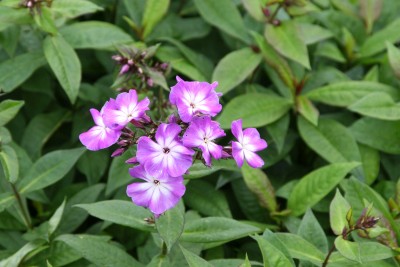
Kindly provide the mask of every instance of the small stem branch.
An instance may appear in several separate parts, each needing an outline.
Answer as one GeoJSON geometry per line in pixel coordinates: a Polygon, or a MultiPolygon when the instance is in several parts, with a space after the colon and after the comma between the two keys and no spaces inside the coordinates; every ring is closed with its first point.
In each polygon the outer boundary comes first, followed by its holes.
{"type": "Polygon", "coordinates": [[[33,229],[30,218],[28,211],[25,208],[22,202],[21,196],[20,195],[17,189],[14,184],[11,184],[12,189],[15,197],[17,199],[18,205],[20,209],[25,222],[28,229],[33,229]]]}
{"type": "Polygon", "coordinates": [[[273,14],[269,17],[268,22],[271,23],[272,23],[276,16],[279,11],[283,5],[282,3],[279,3],[276,9],[275,9],[273,14]]]}
{"type": "Polygon", "coordinates": [[[329,259],[331,255],[335,249],[335,244],[333,244],[333,245],[329,251],[322,265],[322,267],[326,267],[328,264],[329,259]]]}

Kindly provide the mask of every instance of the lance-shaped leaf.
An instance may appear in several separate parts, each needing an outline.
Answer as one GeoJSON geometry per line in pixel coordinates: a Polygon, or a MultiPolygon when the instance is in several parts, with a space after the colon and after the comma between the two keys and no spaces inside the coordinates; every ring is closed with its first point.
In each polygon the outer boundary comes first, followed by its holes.
{"type": "Polygon", "coordinates": [[[318,112],[318,110],[307,97],[300,95],[296,98],[297,109],[300,114],[311,123],[316,126],[318,125],[319,110],[318,112]]]}
{"type": "Polygon", "coordinates": [[[303,214],[308,208],[313,206],[317,203],[339,184],[346,174],[360,164],[352,161],[351,163],[336,163],[318,169],[304,176],[294,187],[288,199],[288,208],[292,210],[292,214],[295,216],[303,214]]]}
{"type": "Polygon", "coordinates": [[[40,248],[45,242],[44,240],[38,239],[37,239],[26,244],[15,253],[9,257],[1,261],[0,262],[0,267],[20,266],[20,264],[27,255],[33,251],[40,248]]]}
{"type": "Polygon", "coordinates": [[[362,259],[360,253],[360,248],[358,244],[359,243],[349,241],[344,239],[343,236],[338,236],[335,240],[334,244],[339,253],[345,257],[351,260],[358,261],[356,262],[362,263],[362,259]]]}
{"type": "Polygon", "coordinates": [[[364,21],[366,28],[367,33],[369,33],[372,31],[374,22],[380,15],[383,3],[383,1],[381,0],[361,0],[360,3],[360,14],[364,21]]]}
{"type": "Polygon", "coordinates": [[[97,5],[90,1],[84,0],[57,0],[52,3],[51,8],[52,11],[57,13],[64,17],[68,18],[72,18],[77,17],[84,14],[92,13],[103,10],[103,8],[97,5]]]}
{"type": "Polygon", "coordinates": [[[347,216],[351,208],[350,204],[347,201],[341,194],[339,190],[337,189],[335,196],[332,201],[330,205],[330,209],[329,213],[330,217],[330,222],[331,228],[336,235],[341,235],[344,229],[349,227],[348,220],[348,219],[352,219],[347,216]]]}
{"type": "MultiPolygon", "coordinates": [[[[297,235],[303,238],[312,244],[324,253],[328,253],[328,243],[326,235],[324,231],[311,209],[308,209],[305,214],[298,228],[297,235]]],[[[317,254],[312,253],[316,256],[317,254]]],[[[298,242],[293,242],[296,243],[298,242]]]]}
{"type": "Polygon", "coordinates": [[[272,212],[276,210],[278,206],[276,201],[274,189],[266,174],[260,169],[252,168],[246,164],[241,169],[244,181],[249,189],[256,195],[261,206],[267,209],[272,212]]]}
{"type": "Polygon", "coordinates": [[[268,43],[270,43],[274,48],[277,51],[284,56],[303,65],[306,69],[311,69],[306,45],[301,37],[296,25],[293,21],[289,20],[287,21],[282,21],[280,26],[275,26],[271,24],[266,24],[264,35],[268,43]]]}
{"type": "Polygon", "coordinates": [[[297,23],[296,26],[300,37],[306,45],[308,45],[320,42],[333,36],[332,32],[320,26],[314,24],[306,23],[297,23]]]}
{"type": "Polygon", "coordinates": [[[143,34],[143,38],[145,38],[151,33],[153,29],[166,13],[168,9],[170,2],[170,0],[147,0],[143,16],[142,22],[142,26],[144,29],[143,34]]]}
{"type": "Polygon", "coordinates": [[[12,147],[7,145],[3,145],[2,147],[1,145],[0,156],[0,162],[6,178],[10,183],[15,183],[17,180],[19,176],[19,164],[17,155],[15,151],[12,147]]]}
{"type": "Polygon", "coordinates": [[[180,248],[187,262],[190,267],[213,267],[213,265],[205,260],[199,256],[181,246],[180,247],[180,248]]]}
{"type": "Polygon", "coordinates": [[[390,65],[394,73],[399,80],[400,78],[400,50],[394,46],[394,45],[388,42],[386,42],[386,45],[388,53],[388,57],[390,65]]]}
{"type": "Polygon", "coordinates": [[[49,220],[49,226],[48,231],[49,235],[53,234],[59,225],[61,221],[63,215],[66,202],[65,198],[64,201],[62,203],[57,209],[49,220]]]}
{"type": "Polygon", "coordinates": [[[218,86],[216,90],[219,92],[226,93],[231,90],[245,80],[254,70],[260,63],[262,59],[262,54],[254,52],[251,48],[243,48],[243,49],[231,52],[221,59],[216,67],[212,76],[212,81],[218,81],[218,86]]]}
{"type": "Polygon", "coordinates": [[[282,247],[277,247],[271,242],[265,238],[260,236],[255,236],[254,238],[257,242],[261,251],[263,258],[264,266],[267,267],[285,267],[294,266],[293,260],[290,258],[280,249],[282,247]]]}
{"type": "Polygon", "coordinates": [[[23,101],[9,100],[5,100],[0,103],[0,126],[2,126],[6,124],[16,116],[16,115],[24,104],[25,102],[23,101]]]}
{"type": "Polygon", "coordinates": [[[58,35],[59,36],[49,36],[45,39],[43,43],[44,53],[47,60],[50,66],[58,80],[68,97],[71,103],[74,103],[78,95],[81,79],[81,65],[79,59],[77,55],[71,46],[66,42],[62,36],[58,35]]]}

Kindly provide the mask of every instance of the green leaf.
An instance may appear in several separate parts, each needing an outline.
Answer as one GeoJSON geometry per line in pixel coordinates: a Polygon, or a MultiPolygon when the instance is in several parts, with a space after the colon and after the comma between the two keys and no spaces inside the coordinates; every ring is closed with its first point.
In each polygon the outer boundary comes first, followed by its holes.
{"type": "Polygon", "coordinates": [[[321,119],[317,127],[316,127],[304,119],[300,117],[298,119],[298,128],[301,136],[308,146],[330,163],[354,161],[360,161],[360,156],[356,141],[348,129],[337,121],[326,119],[321,119]]]}
{"type": "Polygon", "coordinates": [[[276,121],[266,126],[266,130],[273,140],[276,146],[278,153],[281,153],[283,150],[287,133],[288,133],[288,129],[290,121],[290,119],[289,112],[282,117],[276,121]]]}
{"type": "Polygon", "coordinates": [[[346,60],[339,49],[335,43],[331,42],[324,42],[319,45],[318,44],[317,50],[315,53],[315,55],[321,56],[336,61],[340,63],[342,63],[346,62],[346,60]]]}
{"type": "Polygon", "coordinates": [[[329,213],[330,217],[330,222],[331,228],[336,235],[340,235],[342,234],[344,229],[349,227],[349,225],[347,219],[347,215],[351,208],[350,204],[347,201],[341,194],[339,190],[337,188],[335,196],[332,201],[330,205],[330,209],[329,213]]]}
{"type": "Polygon", "coordinates": [[[12,147],[7,145],[3,145],[1,148],[0,153],[0,162],[6,178],[9,182],[14,184],[17,180],[19,177],[19,164],[17,155],[15,151],[12,147]]]}
{"type": "Polygon", "coordinates": [[[0,212],[1,212],[5,209],[12,205],[16,199],[14,195],[10,192],[6,192],[4,193],[0,193],[0,212]]]}
{"type": "Polygon", "coordinates": [[[213,265],[208,262],[195,254],[186,249],[182,246],[180,246],[182,252],[187,262],[190,267],[212,267],[213,265]]]}
{"type": "Polygon", "coordinates": [[[268,43],[270,43],[274,48],[277,51],[284,56],[290,59],[299,63],[307,69],[311,69],[306,45],[300,36],[300,34],[293,21],[289,20],[285,21],[282,21],[280,26],[275,26],[271,24],[266,24],[264,35],[268,43]]]}
{"type": "Polygon", "coordinates": [[[270,242],[266,239],[260,236],[254,236],[254,237],[257,242],[262,253],[264,265],[266,267],[285,267],[294,266],[293,262],[278,248],[276,247],[270,242]]]}
{"type": "Polygon", "coordinates": [[[10,57],[13,57],[16,51],[21,33],[21,28],[17,25],[11,25],[4,30],[0,32],[0,45],[7,53],[10,57]]]}
{"type": "Polygon", "coordinates": [[[352,111],[368,117],[385,120],[400,120],[400,103],[396,104],[393,100],[388,94],[379,92],[369,94],[362,98],[358,101],[349,106],[348,109],[352,111]]]}
{"type": "MultiPolygon", "coordinates": [[[[132,181],[132,178],[127,170],[125,163],[129,158],[132,158],[132,154],[128,153],[124,153],[124,154],[118,157],[114,157],[112,160],[111,165],[109,169],[108,174],[106,190],[106,195],[108,196],[117,189],[127,184],[132,181]]],[[[93,152],[96,153],[98,152],[93,152]]]]}
{"type": "Polygon", "coordinates": [[[340,82],[329,85],[315,89],[306,94],[307,97],[312,100],[334,106],[345,107],[351,105],[356,102],[361,98],[369,94],[377,91],[386,93],[390,95],[393,99],[398,100],[400,96],[399,90],[396,89],[387,85],[374,82],[364,81],[350,81],[346,82],[340,82]]]}
{"type": "Polygon", "coordinates": [[[203,162],[196,160],[189,169],[188,171],[189,173],[184,175],[185,180],[186,179],[195,179],[204,177],[222,169],[233,171],[237,171],[237,167],[236,162],[232,159],[226,159],[222,160],[214,160],[212,163],[211,167],[207,167],[203,162]]]}
{"type": "Polygon", "coordinates": [[[86,151],[83,155],[79,160],[77,164],[77,169],[85,175],[89,184],[92,185],[98,182],[104,174],[108,166],[109,160],[110,158],[109,151],[104,150],[100,151],[86,151]],[[102,166],[99,166],[98,162],[102,162],[102,166]]]}
{"type": "MultiPolygon", "coordinates": [[[[10,144],[12,141],[11,133],[10,133],[8,129],[4,127],[0,127],[0,141],[2,145],[10,144]]],[[[1,112],[0,115],[1,117],[1,112]]]]}
{"type": "Polygon", "coordinates": [[[308,209],[305,214],[298,228],[297,235],[303,238],[324,253],[328,253],[328,243],[326,235],[323,229],[317,219],[314,215],[311,209],[308,209]]]}
{"type": "Polygon", "coordinates": [[[155,26],[163,17],[167,12],[168,8],[170,4],[170,0],[147,0],[143,16],[142,22],[142,26],[144,30],[143,33],[143,38],[146,38],[152,31],[155,26]]]}
{"type": "Polygon", "coordinates": [[[43,43],[44,53],[47,60],[50,66],[58,80],[68,97],[71,103],[74,103],[78,95],[80,86],[81,78],[81,65],[79,59],[77,55],[70,45],[60,36],[48,36],[43,43]]]}
{"type": "Polygon", "coordinates": [[[87,0],[58,0],[53,2],[52,1],[51,10],[54,12],[59,14],[64,17],[69,18],[73,18],[86,14],[92,13],[103,10],[103,8],[87,0]]]}
{"type": "Polygon", "coordinates": [[[343,236],[339,236],[335,239],[334,243],[336,248],[339,252],[340,254],[349,259],[352,260],[362,263],[362,259],[360,253],[360,248],[358,243],[349,241],[344,239],[343,240],[343,236]]]}
{"type": "Polygon", "coordinates": [[[39,248],[43,245],[44,241],[45,240],[36,240],[30,242],[26,244],[15,253],[6,259],[0,261],[0,267],[14,267],[20,266],[20,264],[27,255],[33,251],[39,248]]]}
{"type": "Polygon", "coordinates": [[[276,237],[283,243],[289,252],[292,257],[297,259],[310,261],[316,263],[322,263],[325,258],[325,254],[312,244],[307,241],[298,235],[293,234],[289,233],[275,233],[276,237]]]}
{"type": "Polygon", "coordinates": [[[49,226],[48,231],[49,235],[53,234],[59,225],[63,215],[65,206],[66,205],[66,201],[64,198],[64,200],[60,206],[57,209],[49,220],[49,226]]]}
{"type": "Polygon", "coordinates": [[[400,26],[400,19],[396,19],[381,30],[375,33],[370,37],[366,39],[360,50],[360,57],[369,57],[374,55],[384,50],[386,46],[386,42],[394,43],[400,40],[400,33],[398,30],[400,26]]]}
{"type": "Polygon", "coordinates": [[[183,231],[185,222],[184,213],[184,206],[181,200],[175,207],[167,211],[156,220],[156,228],[161,237],[165,243],[169,252],[171,249],[180,237],[183,231]]]}
{"type": "Polygon", "coordinates": [[[41,113],[33,118],[26,127],[24,134],[22,138],[21,145],[27,152],[30,155],[31,159],[35,160],[41,155],[41,151],[43,146],[51,137],[60,126],[70,117],[71,113],[63,109],[59,109],[55,111],[50,113],[41,113]]]}
{"type": "Polygon", "coordinates": [[[316,126],[318,125],[319,110],[318,112],[318,110],[307,97],[300,95],[296,98],[297,109],[300,114],[311,123],[316,126]]]}
{"type": "Polygon", "coordinates": [[[320,42],[323,40],[330,38],[333,36],[332,32],[320,26],[314,24],[304,23],[297,23],[296,25],[299,36],[303,41],[306,45],[309,45],[320,42]]]}
{"type": "Polygon", "coordinates": [[[392,154],[400,154],[400,143],[398,139],[400,135],[400,121],[384,121],[371,118],[362,118],[355,122],[350,128],[352,133],[358,142],[384,152],[392,154]]]}
{"type": "Polygon", "coordinates": [[[303,214],[308,208],[313,206],[317,203],[331,191],[344,178],[346,174],[360,164],[358,163],[353,162],[349,163],[336,163],[318,169],[306,175],[294,186],[293,190],[288,199],[288,208],[292,211],[292,215],[297,216],[303,214]]]}
{"type": "Polygon", "coordinates": [[[19,190],[21,194],[26,194],[46,187],[58,181],[64,177],[71,169],[79,158],[84,152],[84,148],[75,148],[77,149],[62,150],[54,151],[47,154],[37,160],[20,182],[18,185],[19,190]]]}
{"type": "Polygon", "coordinates": [[[91,49],[110,50],[114,50],[119,45],[133,42],[131,36],[126,33],[118,27],[112,24],[106,22],[96,21],[86,21],[84,22],[77,22],[66,26],[61,29],[60,32],[64,38],[73,48],[78,49],[91,49]]]}
{"type": "Polygon", "coordinates": [[[379,18],[381,11],[383,3],[383,1],[381,0],[361,0],[360,3],[360,14],[362,18],[363,18],[367,33],[371,33],[371,32],[373,28],[374,21],[379,18]]]}
{"type": "Polygon", "coordinates": [[[245,80],[254,70],[260,63],[263,55],[254,52],[251,48],[243,48],[243,49],[231,52],[221,59],[213,72],[212,81],[218,81],[219,87],[218,85],[217,91],[224,93],[228,92],[245,80]]]}
{"type": "Polygon", "coordinates": [[[370,185],[371,184],[375,181],[379,174],[380,164],[380,156],[379,152],[375,149],[371,148],[371,147],[360,144],[358,144],[361,157],[361,160],[363,164],[363,170],[365,174],[365,182],[370,185]]]}
{"type": "Polygon", "coordinates": [[[249,190],[253,192],[257,197],[261,207],[267,208],[270,212],[276,211],[278,207],[277,201],[276,201],[274,189],[270,181],[265,173],[260,169],[252,168],[246,164],[241,169],[244,180],[249,190]]]}
{"type": "Polygon", "coordinates": [[[211,243],[218,242],[223,243],[228,242],[232,240],[238,239],[261,231],[259,228],[232,219],[220,217],[208,217],[187,222],[185,225],[184,231],[181,237],[181,241],[197,243],[211,243]]]}
{"type": "Polygon", "coordinates": [[[263,0],[241,0],[242,3],[247,12],[255,19],[258,21],[263,22],[267,21],[266,20],[266,18],[263,12],[261,7],[263,6],[264,2],[263,0]]]}
{"type": "Polygon", "coordinates": [[[389,247],[384,245],[377,242],[360,242],[358,244],[360,248],[361,259],[363,262],[374,261],[390,258],[394,257],[394,253],[392,249],[389,247]]]}
{"type": "Polygon", "coordinates": [[[386,45],[388,53],[388,57],[390,65],[395,75],[399,80],[400,78],[400,50],[397,48],[392,44],[388,42],[386,42],[386,45]]]}
{"type": "Polygon", "coordinates": [[[65,243],[72,248],[83,257],[96,265],[101,266],[108,266],[129,267],[144,266],[138,262],[126,252],[120,248],[102,240],[97,237],[99,236],[81,235],[61,235],[55,240],[60,241],[65,243]]]}
{"type": "Polygon", "coordinates": [[[24,101],[8,100],[3,100],[0,104],[0,126],[2,126],[6,124],[11,120],[14,118],[21,108],[25,103],[24,101]]]}
{"type": "Polygon", "coordinates": [[[275,121],[281,117],[291,108],[292,104],[289,100],[269,94],[253,93],[247,93],[249,94],[240,95],[231,100],[224,108],[221,114],[218,118],[222,128],[226,129],[230,128],[232,121],[243,118],[243,128],[252,127],[258,127],[266,125],[275,121]]]}
{"type": "Polygon", "coordinates": [[[51,9],[45,6],[40,7],[40,12],[35,11],[34,18],[35,22],[42,31],[49,33],[52,35],[56,35],[57,33],[57,29],[54,22],[52,15],[51,9]]]}
{"type": "Polygon", "coordinates": [[[5,92],[11,92],[31,76],[34,71],[45,64],[46,62],[42,52],[31,52],[29,53],[23,54],[15,57],[8,60],[5,60],[0,63],[0,73],[3,73],[0,77],[0,89],[5,92]],[[22,69],[21,66],[25,66],[22,69]]]}
{"type": "Polygon", "coordinates": [[[211,185],[207,182],[200,180],[193,180],[188,183],[184,197],[185,204],[192,209],[197,211],[202,214],[209,216],[223,217],[227,217],[231,218],[232,216],[230,211],[228,202],[223,192],[217,190],[211,185]]]}
{"type": "Polygon", "coordinates": [[[144,219],[145,219],[151,216],[151,213],[143,207],[137,206],[133,203],[129,201],[117,200],[107,200],[89,204],[79,204],[75,206],[86,210],[90,215],[94,216],[103,220],[141,230],[148,231],[153,231],[154,227],[148,224],[144,219]]]}
{"type": "Polygon", "coordinates": [[[250,43],[249,42],[248,34],[241,16],[237,8],[233,2],[229,0],[220,0],[216,1],[212,0],[193,0],[198,10],[201,15],[207,22],[223,31],[232,36],[246,43],[250,43]]]}

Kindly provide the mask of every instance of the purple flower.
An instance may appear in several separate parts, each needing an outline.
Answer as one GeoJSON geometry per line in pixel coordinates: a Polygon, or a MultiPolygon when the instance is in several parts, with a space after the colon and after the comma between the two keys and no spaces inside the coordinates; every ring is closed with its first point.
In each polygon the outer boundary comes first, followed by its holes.
{"type": "Polygon", "coordinates": [[[220,159],[222,156],[222,147],[214,143],[213,140],[225,136],[225,132],[220,128],[219,123],[212,121],[210,117],[205,116],[203,117],[197,117],[193,118],[191,122],[182,139],[183,144],[188,147],[198,147],[201,149],[203,157],[207,166],[211,166],[211,156],[216,159],[220,159]]]}
{"type": "Polygon", "coordinates": [[[264,165],[264,162],[255,152],[265,149],[267,145],[266,141],[260,138],[259,132],[254,128],[249,128],[242,131],[242,121],[241,119],[233,121],[231,126],[233,135],[237,138],[238,142],[234,141],[232,143],[232,155],[236,162],[239,167],[242,167],[244,160],[245,159],[252,168],[258,168],[264,165]]]}
{"type": "Polygon", "coordinates": [[[178,75],[176,78],[178,82],[175,86],[171,87],[171,90],[169,98],[172,104],[177,106],[178,112],[181,119],[185,122],[190,122],[193,117],[198,114],[202,114],[206,115],[215,116],[222,110],[222,106],[219,102],[219,96],[222,94],[216,93],[215,89],[219,83],[215,82],[211,84],[205,82],[197,82],[199,81],[189,82],[183,81],[178,75]]]}
{"type": "MultiPolygon", "coordinates": [[[[104,115],[104,106],[100,112],[95,109],[90,109],[91,114],[96,125],[90,129],[86,132],[79,134],[79,138],[82,144],[88,149],[93,151],[103,149],[109,147],[118,141],[121,134],[121,130],[108,128],[103,121],[102,115],[104,115]]],[[[107,105],[107,101],[105,105],[107,105]]]]}
{"type": "Polygon", "coordinates": [[[149,210],[157,216],[174,207],[179,201],[184,194],[186,189],[183,183],[183,176],[172,177],[167,174],[160,176],[153,176],[148,173],[142,165],[129,169],[129,172],[132,177],[144,180],[144,182],[138,182],[128,185],[127,190],[127,194],[136,205],[142,206],[151,209],[149,210]]]}
{"type": "Polygon", "coordinates": [[[158,128],[155,135],[156,142],[145,136],[140,137],[137,148],[137,159],[139,163],[144,165],[145,170],[152,175],[158,177],[164,177],[168,175],[174,177],[181,176],[188,170],[192,163],[192,157],[194,151],[184,146],[178,138],[178,134],[181,132],[181,128],[176,123],[167,124],[163,123],[158,128]]]}
{"type": "Polygon", "coordinates": [[[131,89],[129,92],[125,92],[118,95],[116,99],[111,99],[105,107],[103,116],[105,124],[109,127],[115,129],[121,129],[125,127],[131,120],[138,120],[142,119],[145,115],[145,111],[149,110],[149,104],[150,102],[148,98],[146,98],[138,102],[137,99],[137,94],[135,90],[131,89]]]}

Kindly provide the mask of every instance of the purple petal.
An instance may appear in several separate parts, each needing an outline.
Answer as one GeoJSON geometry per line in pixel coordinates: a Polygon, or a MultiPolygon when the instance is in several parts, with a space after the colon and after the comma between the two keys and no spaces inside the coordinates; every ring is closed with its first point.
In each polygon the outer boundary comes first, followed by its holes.
{"type": "Polygon", "coordinates": [[[133,183],[127,186],[127,194],[132,200],[135,204],[139,206],[148,207],[150,202],[152,198],[156,187],[154,183],[152,182],[136,182],[138,183],[133,183]]]}
{"type": "Polygon", "coordinates": [[[171,151],[170,154],[167,159],[167,170],[169,174],[173,177],[181,176],[182,175],[189,169],[192,164],[192,156],[179,153],[178,153],[171,151]]]}
{"type": "Polygon", "coordinates": [[[137,178],[150,182],[152,182],[152,178],[149,175],[145,170],[143,166],[144,165],[139,165],[129,169],[129,173],[133,178],[137,178]]]}
{"type": "Polygon", "coordinates": [[[158,128],[155,136],[156,140],[158,143],[162,148],[167,147],[171,144],[171,143],[178,135],[181,131],[181,129],[179,125],[174,123],[168,124],[162,123],[158,128]]]}
{"type": "Polygon", "coordinates": [[[95,151],[109,147],[118,141],[119,136],[120,138],[121,132],[119,131],[110,129],[105,127],[99,126],[94,126],[86,132],[83,133],[79,135],[79,138],[82,144],[89,150],[95,151]]]}
{"type": "Polygon", "coordinates": [[[251,167],[255,168],[259,168],[263,166],[264,164],[264,162],[261,157],[256,154],[256,153],[250,151],[244,150],[244,155],[246,160],[251,167]]]}
{"type": "Polygon", "coordinates": [[[143,136],[139,138],[137,147],[137,151],[136,156],[139,162],[142,164],[158,155],[162,153],[162,147],[158,144],[156,143],[148,137],[144,136],[143,136]]]}
{"type": "Polygon", "coordinates": [[[243,137],[242,124],[242,119],[238,119],[238,120],[233,121],[231,125],[231,129],[232,133],[236,138],[239,142],[242,142],[243,137]]]}
{"type": "Polygon", "coordinates": [[[103,117],[102,119],[101,113],[97,110],[93,108],[89,110],[91,111],[90,112],[94,121],[96,125],[100,126],[104,126],[103,117]]]}
{"type": "Polygon", "coordinates": [[[233,141],[232,144],[232,155],[238,166],[241,167],[243,166],[244,158],[244,153],[241,144],[238,142],[233,141]]]}
{"type": "Polygon", "coordinates": [[[212,142],[210,142],[209,141],[208,146],[209,154],[210,152],[213,157],[213,158],[218,159],[220,159],[222,156],[222,148],[223,150],[222,146],[216,144],[212,142]]]}

